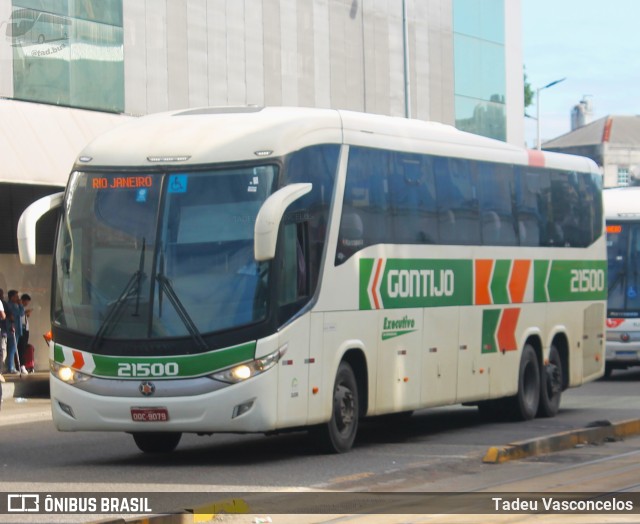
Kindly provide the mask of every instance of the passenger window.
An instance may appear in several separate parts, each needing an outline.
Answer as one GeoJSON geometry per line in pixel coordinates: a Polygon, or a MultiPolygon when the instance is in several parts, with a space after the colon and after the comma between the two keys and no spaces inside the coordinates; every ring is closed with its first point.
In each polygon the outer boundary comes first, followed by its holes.
{"type": "Polygon", "coordinates": [[[285,220],[291,223],[303,221],[307,223],[307,231],[309,275],[309,295],[313,294],[318,281],[326,239],[327,228],[331,203],[333,196],[340,146],[333,144],[325,144],[302,149],[289,156],[285,166],[282,185],[304,182],[311,182],[313,186],[311,192],[293,203],[287,210],[285,214],[285,220]]]}
{"type": "Polygon", "coordinates": [[[480,209],[482,225],[482,239],[484,245],[493,245],[516,246],[518,242],[512,206],[513,176],[513,166],[505,164],[477,162],[480,209]]]}
{"type": "Polygon", "coordinates": [[[434,162],[435,183],[438,197],[438,226],[440,243],[448,244],[477,245],[481,244],[481,238],[479,214],[475,177],[469,161],[464,159],[435,157],[434,162]]]}
{"type": "Polygon", "coordinates": [[[515,194],[516,216],[520,245],[527,246],[549,246],[550,239],[548,223],[548,217],[550,206],[550,185],[547,171],[526,167],[516,169],[515,184],[515,194]]]}
{"type": "Polygon", "coordinates": [[[391,157],[392,153],[387,151],[363,148],[351,147],[349,154],[349,159],[338,242],[335,261],[336,265],[342,264],[358,251],[368,246],[389,241],[391,237],[390,230],[387,175],[390,169],[391,157]]]}
{"type": "Polygon", "coordinates": [[[581,228],[580,221],[584,219],[579,213],[580,207],[576,176],[569,176],[565,173],[553,171],[550,176],[551,199],[550,228],[550,244],[557,246],[565,246],[570,247],[582,245],[581,236],[581,228]]]}
{"type": "Polygon", "coordinates": [[[394,242],[412,244],[435,244],[438,240],[438,232],[437,211],[435,189],[435,181],[430,157],[423,155],[399,153],[395,153],[394,169],[390,174],[389,183],[390,200],[393,218],[394,242]]]}

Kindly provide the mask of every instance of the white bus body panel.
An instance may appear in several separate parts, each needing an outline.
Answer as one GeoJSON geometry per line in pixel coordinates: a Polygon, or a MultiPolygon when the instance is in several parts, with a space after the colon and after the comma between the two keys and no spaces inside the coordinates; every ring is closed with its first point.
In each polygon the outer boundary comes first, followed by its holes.
{"type": "MultiPolygon", "coordinates": [[[[277,333],[258,342],[256,356],[263,356],[283,347],[287,349],[277,367],[246,381],[205,395],[167,398],[126,398],[94,396],[52,378],[52,403],[56,425],[61,430],[180,431],[260,432],[324,422],[330,419],[336,370],[347,351],[362,351],[366,360],[368,416],[508,396],[517,393],[520,356],[527,338],[534,335],[541,340],[543,360],[547,358],[554,335],[564,334],[569,341],[569,386],[575,386],[602,374],[604,363],[598,360],[602,344],[604,302],[534,303],[530,295],[521,304],[520,320],[513,334],[518,346],[506,351],[482,352],[481,341],[483,313],[489,306],[473,305],[424,308],[359,310],[359,264],[361,259],[402,259],[495,260],[576,260],[591,254],[597,259],[603,248],[604,237],[589,249],[410,245],[374,245],[363,249],[339,266],[334,264],[344,189],[349,145],[529,165],[529,152],[504,143],[460,132],[449,126],[341,111],[292,108],[266,108],[259,111],[218,116],[214,122],[203,109],[146,117],[98,138],[81,153],[81,157],[92,157],[91,166],[135,167],[152,165],[148,158],[184,158],[173,165],[201,165],[257,159],[257,151],[275,157],[318,143],[343,144],[339,166],[320,287],[311,311],[289,322],[277,333]],[[161,425],[131,421],[130,409],[134,407],[167,406],[171,420],[161,425]],[[385,323],[406,319],[412,321],[411,331],[401,336],[385,338],[385,323]],[[252,410],[232,420],[234,407],[255,398],[252,410]],[[59,401],[73,407],[77,420],[61,411],[59,401]],[[155,125],[155,134],[139,132],[149,124],[155,125]]],[[[544,152],[546,167],[598,172],[593,161],[544,152]]]]}

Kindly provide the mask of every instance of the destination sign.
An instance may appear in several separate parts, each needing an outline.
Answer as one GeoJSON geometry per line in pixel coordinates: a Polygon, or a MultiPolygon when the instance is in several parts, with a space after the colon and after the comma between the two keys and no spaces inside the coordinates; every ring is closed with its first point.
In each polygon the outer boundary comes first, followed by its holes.
{"type": "Polygon", "coordinates": [[[118,176],[116,177],[94,177],[91,182],[93,189],[107,189],[130,188],[148,188],[153,186],[153,176],[118,176]]]}

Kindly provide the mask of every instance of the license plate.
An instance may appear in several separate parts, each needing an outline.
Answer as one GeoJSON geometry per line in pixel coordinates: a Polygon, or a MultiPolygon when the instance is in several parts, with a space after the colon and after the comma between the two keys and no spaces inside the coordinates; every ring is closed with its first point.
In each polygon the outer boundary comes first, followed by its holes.
{"type": "Polygon", "coordinates": [[[634,359],[637,358],[637,352],[635,351],[617,351],[616,354],[617,357],[629,359],[632,358],[634,359]]]}
{"type": "Polygon", "coordinates": [[[131,416],[133,421],[140,422],[167,422],[169,419],[168,409],[164,407],[147,407],[143,408],[135,407],[131,407],[131,416]]]}

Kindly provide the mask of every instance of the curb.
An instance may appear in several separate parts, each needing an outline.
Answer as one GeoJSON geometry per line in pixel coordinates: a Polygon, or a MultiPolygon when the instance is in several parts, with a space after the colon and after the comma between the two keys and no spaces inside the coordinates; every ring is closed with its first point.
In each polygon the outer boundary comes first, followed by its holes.
{"type": "MultiPolygon", "coordinates": [[[[249,505],[243,499],[230,499],[211,503],[191,509],[187,509],[185,513],[175,514],[163,514],[126,518],[120,518],[94,521],[90,524],[195,524],[199,523],[210,522],[217,516],[221,514],[249,514],[249,505]]],[[[254,519],[255,522],[263,521],[260,519],[254,519]]]]}
{"type": "Polygon", "coordinates": [[[15,386],[13,382],[3,382],[1,385],[3,394],[3,398],[9,398],[14,397],[15,387],[15,386]]]}
{"type": "Polygon", "coordinates": [[[593,423],[593,427],[588,427],[523,441],[514,442],[501,447],[490,447],[483,459],[484,463],[500,464],[509,461],[570,449],[582,445],[609,441],[640,434],[640,419],[631,419],[615,423],[607,421],[600,421],[593,423]]]}
{"type": "Polygon", "coordinates": [[[3,398],[21,397],[30,398],[36,397],[43,398],[50,398],[49,378],[48,373],[37,372],[37,373],[16,377],[8,375],[4,375],[6,381],[2,383],[3,398]]]}

